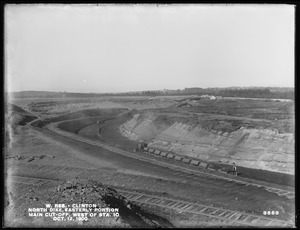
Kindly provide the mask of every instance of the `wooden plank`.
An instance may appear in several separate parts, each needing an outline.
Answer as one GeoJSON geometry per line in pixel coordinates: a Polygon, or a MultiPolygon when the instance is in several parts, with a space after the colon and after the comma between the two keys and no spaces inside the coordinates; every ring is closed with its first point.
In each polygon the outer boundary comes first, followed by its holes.
{"type": "Polygon", "coordinates": [[[209,167],[208,166],[208,163],[202,162],[200,162],[199,166],[205,168],[209,167]]]}
{"type": "Polygon", "coordinates": [[[186,210],[187,211],[194,211],[200,207],[196,205],[193,205],[186,210]]]}
{"type": "Polygon", "coordinates": [[[190,207],[191,206],[193,205],[190,204],[188,204],[181,209],[182,210],[184,210],[190,207]]]}
{"type": "Polygon", "coordinates": [[[171,158],[170,159],[174,158],[174,155],[170,153],[168,155],[167,153],[167,158],[171,158]]]}
{"type": "Polygon", "coordinates": [[[158,150],[156,150],[155,149],[154,154],[159,155],[160,153],[160,151],[158,150]]]}
{"type": "Polygon", "coordinates": [[[161,152],[160,155],[161,156],[165,157],[167,154],[166,152],[161,152]]]}
{"type": "Polygon", "coordinates": [[[196,166],[198,166],[200,162],[196,160],[191,160],[191,162],[190,163],[196,166]]]}
{"type": "Polygon", "coordinates": [[[189,164],[191,161],[191,160],[187,158],[183,158],[182,162],[189,164]]]}
{"type": "Polygon", "coordinates": [[[178,161],[181,161],[183,158],[179,156],[175,156],[175,158],[174,159],[178,161]]]}

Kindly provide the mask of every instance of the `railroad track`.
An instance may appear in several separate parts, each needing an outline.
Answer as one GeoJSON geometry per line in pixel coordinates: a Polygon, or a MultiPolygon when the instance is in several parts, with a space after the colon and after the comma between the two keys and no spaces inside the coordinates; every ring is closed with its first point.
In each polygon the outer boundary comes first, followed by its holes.
{"type": "Polygon", "coordinates": [[[23,185],[41,186],[45,187],[46,186],[51,186],[56,184],[60,181],[57,179],[46,178],[38,177],[33,177],[17,175],[7,175],[7,174],[5,175],[6,179],[10,178],[9,183],[15,184],[23,185]]]}
{"type": "Polygon", "coordinates": [[[122,189],[117,189],[119,193],[126,197],[128,199],[139,204],[143,204],[153,206],[158,206],[162,208],[172,209],[177,211],[181,213],[182,212],[198,215],[209,217],[217,223],[221,222],[227,225],[250,226],[257,226],[280,227],[284,227],[293,226],[293,223],[273,218],[270,218],[265,216],[261,216],[220,208],[198,204],[193,203],[181,200],[173,199],[155,195],[150,195],[145,193],[137,192],[130,191],[122,189]]]}
{"type": "MultiPolygon", "coordinates": [[[[236,183],[236,184],[248,186],[250,185],[256,187],[260,188],[264,188],[269,192],[271,192],[276,194],[279,196],[284,196],[289,199],[294,199],[295,197],[294,192],[281,189],[268,187],[260,185],[256,183],[251,183],[236,179],[233,179],[227,178],[227,181],[236,183]]],[[[166,158],[166,156],[164,156],[158,155],[152,152],[142,151],[148,154],[152,155],[158,158],[166,158]]],[[[220,172],[225,174],[226,173],[227,175],[227,172],[223,171],[218,171],[220,172]]],[[[216,170],[211,170],[214,171],[216,170]]],[[[209,167],[208,169],[210,169],[209,167]]]]}
{"type": "Polygon", "coordinates": [[[288,199],[295,199],[295,193],[292,191],[272,187],[263,185],[258,183],[248,182],[234,178],[229,177],[224,175],[224,176],[211,173],[193,170],[184,168],[180,166],[176,166],[157,160],[151,159],[141,156],[136,155],[127,151],[122,150],[108,145],[103,143],[93,141],[79,136],[75,134],[69,133],[54,127],[55,123],[50,123],[47,127],[49,131],[57,135],[74,139],[91,145],[100,147],[119,154],[134,158],[139,160],[148,162],[159,165],[165,167],[173,169],[194,175],[197,175],[201,176],[205,175],[206,177],[222,179],[223,180],[245,186],[252,186],[265,189],[266,191],[277,194],[278,196],[282,196],[288,199]]]}
{"type": "MultiPolygon", "coordinates": [[[[201,216],[208,217],[211,223],[221,223],[225,225],[239,226],[282,227],[290,227],[294,226],[294,223],[269,217],[250,214],[243,212],[239,212],[227,209],[220,208],[189,202],[183,200],[170,198],[158,195],[148,194],[144,192],[139,192],[123,189],[125,188],[114,187],[118,192],[129,200],[142,206],[155,206],[159,207],[173,210],[180,213],[187,213],[192,214],[197,216],[201,216]]],[[[22,176],[18,175],[7,175],[11,180],[11,182],[23,185],[23,184],[35,186],[43,186],[56,185],[59,181],[56,179],[37,177],[22,176]]]]}

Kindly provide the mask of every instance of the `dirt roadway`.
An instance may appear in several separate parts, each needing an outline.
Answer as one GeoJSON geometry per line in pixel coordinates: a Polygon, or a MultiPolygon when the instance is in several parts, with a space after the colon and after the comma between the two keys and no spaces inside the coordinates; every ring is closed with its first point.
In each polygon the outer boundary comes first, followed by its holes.
{"type": "MultiPolygon", "coordinates": [[[[136,148],[136,143],[121,135],[119,131],[119,127],[126,119],[126,117],[120,117],[117,119],[106,121],[104,125],[99,125],[93,124],[82,129],[79,134],[85,137],[95,140],[101,140],[119,148],[129,151],[131,151],[136,148]],[[98,130],[100,133],[99,135],[98,130]]],[[[239,177],[242,177],[267,182],[285,186],[289,186],[294,187],[295,183],[294,176],[287,174],[267,171],[265,170],[260,170],[249,168],[242,167],[238,166],[239,177]]],[[[220,167],[231,169],[228,165],[219,164],[220,167]]],[[[178,162],[168,161],[171,162],[176,163],[178,162]]]]}
{"type": "Polygon", "coordinates": [[[104,121],[102,124],[93,124],[86,127],[80,130],[79,135],[86,137],[93,140],[99,140],[99,139],[104,142],[107,142],[112,145],[124,150],[132,152],[138,146],[135,142],[128,139],[121,135],[120,134],[119,129],[118,129],[120,124],[124,123],[129,118],[125,116],[123,116],[116,119],[104,121]]]}
{"type": "MultiPolygon", "coordinates": [[[[40,133],[24,127],[24,133],[20,135],[17,143],[13,146],[14,154],[28,157],[34,155],[49,154],[54,156],[55,158],[36,159],[30,162],[26,160],[19,160],[12,159],[8,160],[9,166],[13,173],[20,175],[40,175],[58,178],[67,180],[74,177],[94,179],[109,185],[119,186],[159,194],[163,194],[168,197],[179,197],[188,201],[207,205],[211,205],[261,215],[263,211],[274,210],[280,211],[280,215],[277,218],[288,220],[294,218],[293,201],[269,193],[261,189],[242,186],[232,183],[217,180],[213,180],[203,177],[195,177],[150,164],[134,160],[91,145],[72,140],[67,138],[63,138],[46,132],[40,133]]],[[[24,213],[24,207],[26,204],[24,196],[34,196],[28,190],[32,187],[25,186],[24,189],[19,189],[14,190],[14,197],[20,206],[19,211],[14,214],[14,218],[20,218],[24,213]]],[[[181,220],[176,220],[181,227],[181,220]]],[[[171,220],[178,217],[170,216],[171,220]]]]}
{"type": "MultiPolygon", "coordinates": [[[[111,185],[120,186],[146,191],[150,191],[172,197],[179,197],[194,202],[199,202],[206,205],[211,205],[262,215],[263,211],[275,210],[281,212],[277,218],[288,220],[292,219],[294,215],[294,200],[290,200],[268,192],[262,189],[249,186],[245,186],[220,180],[208,178],[204,176],[195,176],[137,160],[123,156],[101,148],[66,138],[59,137],[44,131],[42,136],[37,132],[24,128],[24,134],[21,135],[20,140],[19,147],[14,148],[15,153],[31,155],[48,153],[56,157],[54,159],[46,158],[29,162],[23,161],[9,160],[18,164],[10,169],[16,169],[18,174],[25,175],[36,175],[38,168],[40,174],[58,178],[83,177],[92,178],[111,185]],[[55,168],[58,164],[62,169],[55,168]]],[[[124,122],[120,120],[117,122],[114,121],[114,126],[107,126],[103,128],[101,133],[106,141],[113,139],[120,145],[132,150],[134,144],[121,136],[117,131],[119,122],[124,122]]],[[[97,127],[87,127],[80,131],[80,135],[89,134],[91,128],[97,131],[97,127]]]]}
{"type": "Polygon", "coordinates": [[[268,191],[250,186],[241,186],[237,184],[215,179],[207,178],[204,176],[201,177],[180,172],[149,163],[126,157],[92,145],[61,137],[54,137],[63,142],[84,152],[85,156],[93,157],[93,162],[105,162],[110,164],[112,168],[116,169],[120,172],[128,174],[141,176],[144,178],[142,182],[137,180],[130,185],[143,190],[147,184],[146,190],[161,192],[166,192],[170,194],[206,204],[212,204],[216,206],[254,213],[261,215],[266,210],[281,210],[281,214],[280,218],[287,219],[291,219],[294,213],[293,206],[293,200],[288,200],[275,194],[269,193],[268,191]],[[148,183],[150,179],[156,180],[155,184],[148,183]],[[189,187],[189,192],[187,195],[186,187],[188,183],[189,187]]]}

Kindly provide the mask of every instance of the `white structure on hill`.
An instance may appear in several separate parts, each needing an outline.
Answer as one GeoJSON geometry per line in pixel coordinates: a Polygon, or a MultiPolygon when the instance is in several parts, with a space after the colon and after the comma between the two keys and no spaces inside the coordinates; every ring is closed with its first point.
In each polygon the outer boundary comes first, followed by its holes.
{"type": "Polygon", "coordinates": [[[209,99],[214,100],[217,98],[215,96],[211,95],[201,95],[200,98],[203,99],[209,99]]]}

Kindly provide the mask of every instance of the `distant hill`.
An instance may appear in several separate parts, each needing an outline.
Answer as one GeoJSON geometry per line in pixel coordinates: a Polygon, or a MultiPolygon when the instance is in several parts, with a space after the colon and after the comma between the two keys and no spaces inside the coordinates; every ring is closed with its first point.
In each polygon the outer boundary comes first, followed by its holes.
{"type": "Polygon", "coordinates": [[[202,95],[206,94],[210,95],[228,97],[234,97],[257,98],[263,98],[286,99],[290,99],[294,100],[294,88],[290,87],[232,87],[228,87],[220,88],[222,87],[208,88],[193,87],[191,88],[185,88],[181,90],[156,90],[140,91],[120,93],[84,93],[62,92],[36,91],[29,91],[13,92],[8,94],[15,98],[61,98],[90,97],[113,96],[136,96],[140,95],[147,96],[174,95],[202,95]]]}
{"type": "Polygon", "coordinates": [[[61,92],[42,91],[21,91],[19,92],[15,92],[9,93],[9,95],[15,98],[60,98],[79,97],[91,97],[100,96],[100,94],[94,93],[79,93],[61,92]]]}
{"type": "MultiPolygon", "coordinates": [[[[286,99],[290,99],[294,100],[294,88],[290,87],[237,87],[215,88],[197,88],[193,87],[195,88],[186,88],[183,90],[181,90],[179,94],[186,95],[193,95],[191,94],[202,95],[206,94],[210,95],[228,97],[233,97],[256,98],[263,98],[286,99]]],[[[173,93],[178,94],[178,91],[173,93]]]]}

